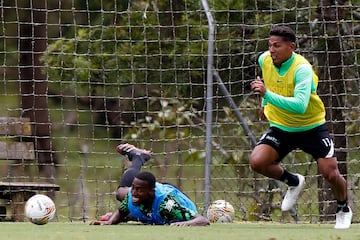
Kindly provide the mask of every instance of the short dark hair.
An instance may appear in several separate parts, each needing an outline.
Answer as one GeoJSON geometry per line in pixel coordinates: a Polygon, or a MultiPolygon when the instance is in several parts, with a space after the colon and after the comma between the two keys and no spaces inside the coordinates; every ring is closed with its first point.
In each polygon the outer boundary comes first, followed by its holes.
{"type": "Polygon", "coordinates": [[[288,41],[296,43],[296,37],[295,33],[290,27],[281,25],[277,25],[273,27],[272,28],[269,33],[269,36],[279,36],[283,38],[285,40],[283,41],[288,41]]]}
{"type": "Polygon", "coordinates": [[[154,175],[152,173],[148,172],[141,172],[137,174],[136,173],[135,178],[136,178],[147,182],[149,186],[149,187],[154,188],[155,188],[156,179],[154,175]]]}

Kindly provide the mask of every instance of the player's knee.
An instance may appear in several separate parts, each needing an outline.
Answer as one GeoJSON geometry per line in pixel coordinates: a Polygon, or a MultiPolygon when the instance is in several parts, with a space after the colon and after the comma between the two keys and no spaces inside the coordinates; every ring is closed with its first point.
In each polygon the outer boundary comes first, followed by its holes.
{"type": "Polygon", "coordinates": [[[341,177],[339,171],[335,170],[329,170],[331,171],[326,171],[322,173],[323,176],[328,182],[333,183],[337,181],[341,177]]]}
{"type": "Polygon", "coordinates": [[[123,200],[125,197],[128,191],[128,187],[119,187],[116,192],[116,199],[119,201],[123,201],[123,200]]]}
{"type": "Polygon", "coordinates": [[[261,172],[263,167],[264,167],[260,160],[255,156],[252,154],[249,159],[249,163],[252,170],[256,172],[261,172]]]}

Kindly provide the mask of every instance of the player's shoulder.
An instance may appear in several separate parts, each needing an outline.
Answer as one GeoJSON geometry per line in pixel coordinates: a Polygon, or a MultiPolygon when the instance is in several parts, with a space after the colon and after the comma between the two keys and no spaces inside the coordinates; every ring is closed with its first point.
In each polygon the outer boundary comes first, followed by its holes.
{"type": "Polygon", "coordinates": [[[258,60],[263,60],[266,56],[270,56],[270,52],[268,51],[264,51],[266,52],[261,53],[258,58],[258,60]]]}
{"type": "Polygon", "coordinates": [[[261,67],[262,67],[264,60],[267,56],[270,56],[270,52],[268,51],[264,51],[266,52],[261,53],[258,58],[258,62],[260,66],[261,67]]]}
{"type": "Polygon", "coordinates": [[[295,74],[297,75],[301,74],[299,75],[305,75],[312,74],[313,72],[312,66],[310,64],[306,63],[300,63],[302,64],[298,64],[296,68],[295,74]]]}
{"type": "Polygon", "coordinates": [[[293,53],[294,58],[294,62],[298,64],[296,65],[305,65],[303,64],[307,65],[306,64],[311,66],[311,64],[309,60],[304,56],[298,53],[293,53]]]}

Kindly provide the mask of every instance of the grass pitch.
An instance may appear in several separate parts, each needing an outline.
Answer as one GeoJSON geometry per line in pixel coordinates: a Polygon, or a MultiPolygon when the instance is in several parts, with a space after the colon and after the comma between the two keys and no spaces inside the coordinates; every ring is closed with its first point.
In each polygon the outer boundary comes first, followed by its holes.
{"type": "Polygon", "coordinates": [[[346,230],[337,230],[333,229],[333,224],[289,224],[267,223],[245,223],[215,224],[205,227],[181,227],[159,226],[153,226],[137,224],[124,224],[108,226],[91,226],[86,223],[63,223],[53,222],[41,226],[35,225],[29,222],[20,223],[2,222],[0,226],[1,239],[5,239],[10,240],[14,239],[33,240],[43,239],[52,240],[115,240],[132,240],[136,239],[157,240],[240,240],[284,240],[360,240],[360,224],[353,224],[351,228],[346,230]]]}

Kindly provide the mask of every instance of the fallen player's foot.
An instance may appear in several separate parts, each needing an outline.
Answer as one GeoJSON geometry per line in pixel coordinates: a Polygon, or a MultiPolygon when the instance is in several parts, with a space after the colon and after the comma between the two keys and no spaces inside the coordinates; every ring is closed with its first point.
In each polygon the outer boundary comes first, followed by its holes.
{"type": "Polygon", "coordinates": [[[144,161],[145,162],[149,160],[151,156],[151,152],[149,150],[141,149],[138,148],[133,145],[126,143],[127,144],[122,144],[118,145],[116,149],[120,154],[125,155],[129,158],[130,161],[132,161],[132,158],[134,155],[141,156],[144,161]]]}

